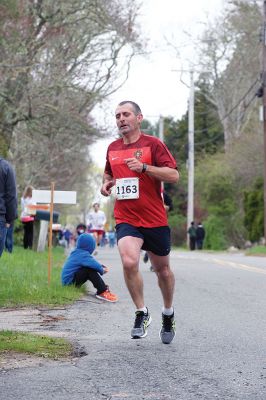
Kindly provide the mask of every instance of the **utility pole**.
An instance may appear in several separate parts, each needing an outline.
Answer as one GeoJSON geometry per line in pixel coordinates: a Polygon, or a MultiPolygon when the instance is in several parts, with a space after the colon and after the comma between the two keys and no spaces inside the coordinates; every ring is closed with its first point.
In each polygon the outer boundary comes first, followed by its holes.
{"type": "Polygon", "coordinates": [[[263,86],[263,120],[264,140],[264,239],[266,244],[266,1],[264,0],[263,5],[263,70],[262,74],[263,86]]]}
{"type": "MultiPolygon", "coordinates": [[[[159,138],[163,143],[164,141],[164,117],[160,115],[159,122],[159,138]]],[[[164,189],[164,182],[161,182],[161,185],[163,191],[164,189]]]]}
{"type": "MultiPolygon", "coordinates": [[[[188,159],[187,163],[188,175],[188,191],[187,212],[187,230],[188,230],[192,221],[194,221],[194,94],[195,90],[194,85],[194,71],[192,70],[188,71],[182,70],[182,72],[190,72],[190,89],[188,109],[188,159]]],[[[187,243],[189,247],[189,235],[187,235],[187,243]]]]}
{"type": "Polygon", "coordinates": [[[188,193],[187,216],[187,230],[194,219],[194,82],[193,71],[190,71],[190,88],[188,120],[188,193]]]}

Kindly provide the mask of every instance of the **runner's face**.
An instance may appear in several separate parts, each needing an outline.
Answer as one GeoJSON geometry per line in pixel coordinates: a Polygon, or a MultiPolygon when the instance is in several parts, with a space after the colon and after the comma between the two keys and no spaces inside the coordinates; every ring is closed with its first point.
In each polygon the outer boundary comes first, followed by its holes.
{"type": "Polygon", "coordinates": [[[133,108],[130,103],[128,103],[121,106],[118,106],[115,113],[116,117],[116,123],[120,134],[125,135],[125,134],[139,130],[140,124],[143,118],[142,114],[135,115],[133,108]]]}

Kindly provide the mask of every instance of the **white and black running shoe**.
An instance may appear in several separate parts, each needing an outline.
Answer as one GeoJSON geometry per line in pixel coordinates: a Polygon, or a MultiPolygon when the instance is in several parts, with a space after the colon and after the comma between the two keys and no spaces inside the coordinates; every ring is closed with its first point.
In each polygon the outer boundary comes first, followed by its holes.
{"type": "Polygon", "coordinates": [[[147,329],[150,324],[152,320],[152,319],[147,309],[147,313],[145,313],[142,311],[136,311],[135,316],[135,320],[134,325],[131,331],[131,337],[132,339],[136,339],[143,338],[147,336],[147,329]]]}
{"type": "Polygon", "coordinates": [[[162,327],[160,331],[160,336],[162,343],[166,344],[170,344],[171,343],[175,336],[175,327],[174,312],[173,314],[169,316],[162,314],[162,327]]]}

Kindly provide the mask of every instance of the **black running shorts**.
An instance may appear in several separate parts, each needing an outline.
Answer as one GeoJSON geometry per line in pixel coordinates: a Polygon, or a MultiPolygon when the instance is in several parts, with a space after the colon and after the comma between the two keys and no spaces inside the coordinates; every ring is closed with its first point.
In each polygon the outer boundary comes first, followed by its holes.
{"type": "Polygon", "coordinates": [[[117,242],[123,237],[128,236],[137,237],[143,239],[144,242],[142,246],[142,250],[150,251],[155,254],[161,256],[165,256],[169,254],[171,245],[170,230],[169,226],[165,226],[153,228],[135,227],[129,224],[125,223],[121,223],[116,225],[117,242]]]}

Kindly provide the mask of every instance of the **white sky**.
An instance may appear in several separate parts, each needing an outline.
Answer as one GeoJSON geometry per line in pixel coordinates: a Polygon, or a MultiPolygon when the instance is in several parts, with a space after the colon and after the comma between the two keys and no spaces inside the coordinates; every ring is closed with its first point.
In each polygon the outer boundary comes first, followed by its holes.
{"type": "MultiPolygon", "coordinates": [[[[125,100],[132,100],[138,103],[142,110],[144,117],[154,123],[158,121],[160,115],[165,116],[171,116],[175,119],[179,118],[186,112],[189,93],[189,88],[180,82],[180,72],[172,70],[190,69],[195,61],[193,41],[188,37],[196,38],[204,28],[204,22],[220,14],[226,1],[222,0],[144,0],[139,21],[143,33],[149,39],[148,50],[152,53],[147,57],[138,56],[132,63],[129,78],[125,85],[108,100],[108,105],[105,104],[105,117],[113,127],[115,136],[116,132],[114,110],[119,102],[125,100]],[[179,49],[180,56],[172,49],[167,46],[167,41],[175,44],[179,49]]],[[[98,166],[103,167],[105,163],[105,154],[108,145],[115,137],[104,140],[100,140],[90,148],[94,161],[98,166]]],[[[182,74],[182,80],[189,84],[189,74],[182,74]]]]}

